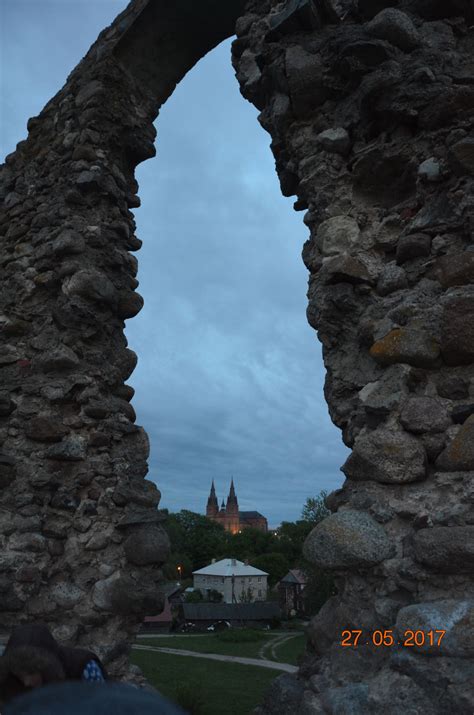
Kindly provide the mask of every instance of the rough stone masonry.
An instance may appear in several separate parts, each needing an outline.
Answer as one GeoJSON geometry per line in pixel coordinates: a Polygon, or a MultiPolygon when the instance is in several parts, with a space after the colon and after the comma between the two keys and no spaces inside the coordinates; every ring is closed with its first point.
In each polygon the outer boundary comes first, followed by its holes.
{"type": "Polygon", "coordinates": [[[473,713],[474,707],[474,204],[474,7],[471,0],[203,0],[134,0],[97,41],[57,95],[28,126],[29,134],[1,168],[1,250],[0,539],[0,602],[3,627],[32,618],[46,620],[61,641],[95,647],[112,673],[125,677],[130,641],[144,612],[160,609],[160,567],[167,557],[168,541],[158,516],[159,491],[146,479],[148,442],[130,403],[134,391],[124,384],[137,362],[123,335],[124,321],[140,311],[134,252],[141,248],[130,209],[138,207],[135,165],[155,155],[153,120],[181,77],[216,43],[236,33],[232,57],[243,95],[260,110],[259,122],[269,131],[283,194],[295,197],[310,233],[302,255],[310,274],[308,320],[318,332],[327,371],[325,394],[332,418],[352,452],[344,466],[345,486],[327,498],[333,514],[312,531],[304,547],[305,555],[318,566],[334,570],[338,592],[310,623],[308,647],[298,676],[281,676],[258,711],[262,715],[473,713]],[[370,636],[376,630],[392,632],[394,645],[374,646],[370,636]],[[364,631],[358,646],[341,646],[344,629],[364,631]],[[402,645],[409,630],[425,633],[425,644],[402,645]],[[427,643],[429,631],[445,630],[441,645],[427,643]]]}

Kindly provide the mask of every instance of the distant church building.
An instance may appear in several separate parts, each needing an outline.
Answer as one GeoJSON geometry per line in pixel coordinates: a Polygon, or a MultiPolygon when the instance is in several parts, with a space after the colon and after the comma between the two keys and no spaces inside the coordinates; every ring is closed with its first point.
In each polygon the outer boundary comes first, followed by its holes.
{"type": "Polygon", "coordinates": [[[229,494],[226,505],[223,500],[220,510],[219,508],[213,480],[212,484],[206,510],[206,516],[211,519],[223,525],[226,530],[235,534],[246,528],[253,528],[268,532],[268,526],[267,520],[263,515],[256,511],[239,511],[238,503],[232,478],[229,494]]]}

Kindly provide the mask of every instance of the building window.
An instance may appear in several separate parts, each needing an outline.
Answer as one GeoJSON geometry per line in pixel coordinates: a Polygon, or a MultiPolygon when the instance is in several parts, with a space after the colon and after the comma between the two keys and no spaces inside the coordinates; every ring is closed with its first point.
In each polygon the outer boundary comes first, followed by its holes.
{"type": "Polygon", "coordinates": [[[258,592],[258,596],[261,597],[262,595],[262,590],[259,589],[258,592]]]}
{"type": "Polygon", "coordinates": [[[258,577],[258,582],[261,582],[261,577],[258,577]]]}

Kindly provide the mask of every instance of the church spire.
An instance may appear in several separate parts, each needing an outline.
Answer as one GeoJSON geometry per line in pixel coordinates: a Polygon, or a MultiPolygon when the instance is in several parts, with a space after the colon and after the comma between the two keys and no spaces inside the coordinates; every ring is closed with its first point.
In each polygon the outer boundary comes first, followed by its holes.
{"type": "Polygon", "coordinates": [[[208,498],[206,512],[206,516],[209,517],[215,516],[219,510],[218,503],[215,490],[214,480],[212,480],[211,490],[208,498]]]}
{"type": "Polygon", "coordinates": [[[229,494],[227,500],[227,504],[226,509],[227,513],[238,514],[239,509],[238,508],[238,503],[234,485],[233,479],[232,477],[229,494]]]}

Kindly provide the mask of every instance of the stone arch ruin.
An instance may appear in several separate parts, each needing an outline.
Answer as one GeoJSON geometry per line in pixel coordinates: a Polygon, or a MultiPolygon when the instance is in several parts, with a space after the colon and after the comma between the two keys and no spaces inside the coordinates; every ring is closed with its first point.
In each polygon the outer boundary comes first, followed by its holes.
{"type": "Polygon", "coordinates": [[[327,371],[325,393],[330,413],[352,453],[344,465],[345,485],[327,499],[333,514],[309,535],[304,552],[315,564],[335,571],[338,592],[311,622],[307,652],[298,677],[281,676],[260,713],[471,713],[474,706],[474,489],[474,245],[472,241],[474,151],[473,4],[468,0],[204,0],[135,0],[101,35],[60,91],[28,125],[29,134],[1,168],[1,248],[0,539],[0,599],[3,628],[30,619],[47,621],[60,641],[95,646],[114,675],[126,673],[130,641],[144,612],[160,609],[160,567],[167,557],[168,541],[157,510],[160,494],[147,479],[148,441],[130,403],[134,390],[125,384],[137,362],[123,335],[124,321],[136,315],[144,303],[136,290],[138,240],[131,209],[139,206],[134,167],[155,154],[153,120],[181,77],[209,50],[234,33],[233,61],[243,95],[260,110],[259,120],[270,134],[283,194],[293,196],[311,233],[302,255],[310,274],[308,320],[318,332],[327,371]],[[377,647],[368,641],[373,630],[393,631],[395,644],[377,647]],[[341,629],[363,629],[358,646],[341,647],[341,629]],[[425,644],[408,647],[398,643],[410,629],[424,632],[425,644]],[[440,645],[429,645],[429,631],[446,630],[440,645]]]}

